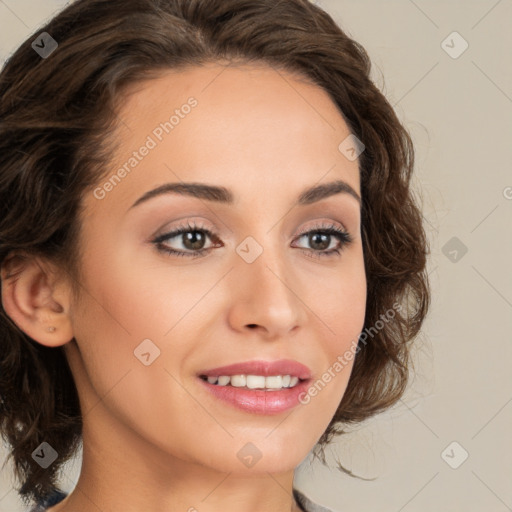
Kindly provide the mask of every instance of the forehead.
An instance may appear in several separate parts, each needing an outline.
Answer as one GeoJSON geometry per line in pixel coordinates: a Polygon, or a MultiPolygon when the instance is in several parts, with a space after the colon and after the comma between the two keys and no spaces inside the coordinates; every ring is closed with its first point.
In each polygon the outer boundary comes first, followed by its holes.
{"type": "Polygon", "coordinates": [[[305,117],[314,118],[335,130],[340,120],[340,113],[325,90],[313,83],[304,75],[258,62],[231,64],[209,63],[199,66],[188,66],[178,70],[166,70],[161,72],[158,77],[129,86],[125,90],[120,110],[121,117],[127,121],[144,112],[150,118],[161,108],[173,109],[192,95],[201,102],[201,109],[205,116],[208,111],[213,111],[223,103],[223,109],[229,104],[229,111],[239,111],[254,115],[259,111],[268,115],[268,108],[276,109],[276,115],[281,114],[295,115],[297,119],[305,117]]]}
{"type": "Polygon", "coordinates": [[[128,132],[122,134],[127,146],[137,146],[136,136],[153,133],[160,123],[172,120],[173,127],[171,137],[165,137],[171,145],[173,140],[180,145],[188,141],[193,144],[196,154],[201,152],[201,142],[224,142],[227,134],[239,144],[238,150],[255,146],[259,142],[269,143],[274,139],[282,153],[287,151],[286,138],[292,135],[314,142],[325,139],[325,145],[330,145],[333,152],[337,151],[337,141],[348,129],[338,109],[327,93],[319,86],[307,83],[306,79],[262,64],[242,64],[230,66],[211,63],[204,66],[166,72],[159,78],[138,84],[130,91],[120,107],[119,116],[128,132]],[[198,105],[191,109],[185,107],[192,97],[198,105]]]}
{"type": "Polygon", "coordinates": [[[120,145],[109,168],[113,172],[124,166],[126,176],[109,195],[109,199],[116,198],[124,203],[132,202],[149,187],[181,180],[202,182],[227,186],[235,191],[277,190],[282,194],[290,190],[290,179],[300,189],[321,181],[323,176],[345,179],[359,194],[358,161],[349,161],[339,152],[338,145],[351,133],[337,107],[323,89],[294,74],[260,64],[229,66],[212,63],[203,66],[167,71],[158,77],[135,85],[127,90],[117,112],[120,121],[116,136],[120,145]],[[133,154],[145,146],[149,147],[142,156],[133,154]]]}

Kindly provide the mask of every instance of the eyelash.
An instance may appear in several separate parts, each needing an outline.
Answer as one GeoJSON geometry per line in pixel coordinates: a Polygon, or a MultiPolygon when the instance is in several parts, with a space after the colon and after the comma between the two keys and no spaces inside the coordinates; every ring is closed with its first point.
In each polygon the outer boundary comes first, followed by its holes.
{"type": "MultiPolygon", "coordinates": [[[[160,235],[152,241],[159,251],[174,256],[183,257],[198,258],[204,256],[216,247],[212,247],[193,251],[179,251],[168,247],[162,244],[163,241],[175,238],[184,233],[197,232],[205,233],[215,244],[220,239],[208,229],[204,228],[193,223],[180,227],[173,231],[160,235]]],[[[353,242],[352,236],[346,231],[333,224],[327,225],[320,225],[299,234],[296,239],[312,234],[319,234],[330,235],[336,237],[340,243],[340,246],[336,248],[322,251],[301,249],[307,256],[315,258],[330,257],[340,254],[342,250],[353,242]],[[311,253],[315,254],[314,257],[311,253]]]]}

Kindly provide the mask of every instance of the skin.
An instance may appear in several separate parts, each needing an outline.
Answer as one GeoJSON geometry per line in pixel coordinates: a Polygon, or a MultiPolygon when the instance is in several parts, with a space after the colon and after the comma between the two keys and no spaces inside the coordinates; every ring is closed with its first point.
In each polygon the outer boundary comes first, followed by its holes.
{"type": "MultiPolygon", "coordinates": [[[[360,203],[348,193],[340,193],[306,206],[292,206],[305,188],[342,178],[360,195],[358,160],[347,160],[337,147],[351,132],[325,91],[290,74],[262,65],[223,66],[217,63],[166,74],[139,85],[123,100],[117,136],[122,143],[108,167],[110,177],[164,120],[193,95],[199,104],[118,184],[101,201],[91,193],[85,197],[82,219],[81,297],[73,299],[70,279],[49,262],[37,257],[26,262],[18,279],[2,287],[2,302],[9,316],[30,336],[45,346],[64,346],[77,385],[83,416],[83,467],[75,490],[50,512],[179,512],[240,512],[281,512],[299,509],[292,497],[293,474],[327,427],[345,391],[353,364],[353,360],[308,403],[276,415],[250,414],[223,403],[206,392],[195,374],[200,370],[253,359],[294,359],[310,367],[315,382],[357,339],[363,327],[366,299],[366,283],[360,227],[360,203]],[[214,232],[223,243],[200,258],[178,257],[159,252],[151,240],[180,226],[189,219],[214,232]],[[167,182],[202,182],[231,189],[236,201],[230,205],[168,193],[130,208],[143,193],[167,182]],[[321,225],[344,227],[354,240],[337,255],[313,258],[319,252],[303,233],[321,225]],[[250,265],[234,250],[249,235],[263,247],[263,253],[250,265]],[[144,338],[159,346],[160,356],[146,367],[133,354],[144,338]],[[237,452],[249,441],[258,447],[262,458],[249,469],[238,459],[237,452]]],[[[180,235],[165,243],[178,250],[191,251],[180,235]]],[[[340,245],[332,236],[329,248],[340,245]]],[[[215,245],[207,236],[204,247],[215,245]]]]}

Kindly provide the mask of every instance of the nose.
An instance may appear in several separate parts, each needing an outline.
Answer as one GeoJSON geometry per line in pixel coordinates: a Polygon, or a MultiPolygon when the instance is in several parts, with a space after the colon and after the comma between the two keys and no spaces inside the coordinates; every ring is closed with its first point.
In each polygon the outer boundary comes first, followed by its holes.
{"type": "Polygon", "coordinates": [[[283,257],[273,256],[277,251],[271,251],[266,247],[262,254],[253,262],[249,264],[242,260],[237,262],[237,267],[231,276],[232,284],[231,304],[228,317],[231,327],[240,332],[259,331],[262,336],[268,339],[278,339],[288,336],[302,326],[306,318],[306,305],[297,284],[300,280],[294,279],[293,270],[285,261],[283,257]]]}

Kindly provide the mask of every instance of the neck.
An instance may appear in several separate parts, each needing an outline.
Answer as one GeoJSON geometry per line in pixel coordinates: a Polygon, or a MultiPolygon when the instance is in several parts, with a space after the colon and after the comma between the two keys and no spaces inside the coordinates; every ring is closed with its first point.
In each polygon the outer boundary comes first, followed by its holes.
{"type": "Polygon", "coordinates": [[[121,423],[110,417],[100,401],[89,414],[84,417],[82,466],[79,479],[73,492],[61,503],[49,509],[49,512],[96,512],[100,509],[104,512],[184,512],[216,512],[221,509],[225,512],[261,512],[297,512],[301,511],[293,497],[293,470],[282,473],[270,473],[266,471],[257,471],[257,466],[237,473],[232,471],[222,472],[190,460],[183,460],[164,452],[121,423]]]}

